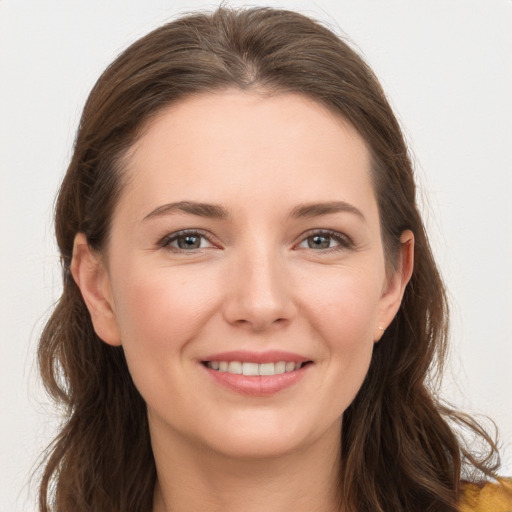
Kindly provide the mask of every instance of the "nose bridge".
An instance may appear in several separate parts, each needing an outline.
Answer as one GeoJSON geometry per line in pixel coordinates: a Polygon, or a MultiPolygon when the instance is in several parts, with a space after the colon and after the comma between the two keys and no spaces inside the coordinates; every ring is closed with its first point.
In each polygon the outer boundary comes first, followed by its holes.
{"type": "Polygon", "coordinates": [[[289,293],[289,282],[285,263],[282,253],[270,242],[263,243],[259,242],[249,243],[236,256],[234,263],[235,268],[231,269],[228,296],[225,306],[225,312],[227,320],[232,323],[248,326],[255,330],[262,330],[275,324],[280,324],[290,319],[293,313],[293,300],[289,293]]]}

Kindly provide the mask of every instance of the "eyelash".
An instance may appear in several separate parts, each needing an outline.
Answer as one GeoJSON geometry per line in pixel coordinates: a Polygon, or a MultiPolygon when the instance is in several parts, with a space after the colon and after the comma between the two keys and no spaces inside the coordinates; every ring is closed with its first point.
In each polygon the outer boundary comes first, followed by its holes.
{"type": "MultiPolygon", "coordinates": [[[[329,238],[337,242],[338,245],[322,249],[321,252],[334,252],[353,248],[354,244],[351,238],[344,234],[335,231],[327,230],[313,230],[306,233],[302,236],[300,244],[301,244],[314,237],[320,237],[329,238]]],[[[314,250],[310,247],[307,248],[314,250]]]]}
{"type": "MultiPolygon", "coordinates": [[[[208,235],[198,230],[183,230],[171,234],[165,237],[160,241],[158,245],[163,248],[182,253],[192,253],[194,250],[188,250],[177,247],[170,246],[172,242],[188,237],[200,237],[206,240],[213,245],[213,244],[209,239],[208,235]]],[[[202,248],[200,247],[195,250],[202,248]]]]}
{"type": "MultiPolygon", "coordinates": [[[[318,237],[329,238],[335,241],[338,245],[321,249],[317,252],[334,252],[352,248],[354,244],[350,237],[344,234],[335,231],[327,230],[312,230],[302,235],[299,245],[314,237],[318,237]]],[[[205,249],[200,247],[189,250],[171,246],[172,243],[180,239],[188,237],[200,237],[206,240],[211,244],[214,245],[210,240],[207,234],[198,230],[183,230],[171,234],[163,238],[158,244],[162,248],[181,253],[193,253],[198,250],[205,249]]],[[[316,252],[316,250],[310,247],[304,247],[304,249],[310,249],[316,252]]]]}

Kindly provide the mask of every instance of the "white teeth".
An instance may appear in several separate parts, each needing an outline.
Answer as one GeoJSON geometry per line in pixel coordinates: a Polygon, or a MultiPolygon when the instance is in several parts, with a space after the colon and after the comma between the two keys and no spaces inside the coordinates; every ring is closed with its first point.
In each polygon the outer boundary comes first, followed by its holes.
{"type": "Polygon", "coordinates": [[[293,362],[287,362],[285,368],[285,372],[289,372],[295,370],[296,368],[296,364],[293,362]]]}
{"type": "Polygon", "coordinates": [[[261,375],[268,376],[277,375],[297,370],[302,367],[302,363],[281,361],[274,363],[261,363],[261,364],[250,362],[232,361],[228,362],[224,361],[212,361],[206,363],[207,367],[222,372],[226,372],[234,374],[241,374],[249,376],[256,376],[261,375]]]}
{"type": "Polygon", "coordinates": [[[259,375],[273,375],[276,373],[275,368],[276,365],[273,363],[264,363],[259,365],[259,375]]]}
{"type": "Polygon", "coordinates": [[[274,373],[277,374],[281,374],[285,373],[286,369],[286,362],[282,361],[278,362],[276,362],[275,365],[274,373]]]}
{"type": "Polygon", "coordinates": [[[230,361],[228,365],[227,371],[228,373],[237,374],[242,374],[242,363],[239,361],[230,361]]]}
{"type": "Polygon", "coordinates": [[[242,367],[242,373],[245,375],[250,375],[254,376],[255,375],[259,375],[259,366],[257,363],[243,362],[242,367]]]}

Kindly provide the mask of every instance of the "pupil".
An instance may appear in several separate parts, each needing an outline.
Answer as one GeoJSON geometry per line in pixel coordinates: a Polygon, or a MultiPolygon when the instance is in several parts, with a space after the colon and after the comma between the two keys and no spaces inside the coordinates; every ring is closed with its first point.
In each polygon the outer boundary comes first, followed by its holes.
{"type": "Polygon", "coordinates": [[[330,242],[329,238],[324,236],[318,235],[314,235],[316,236],[311,237],[309,243],[309,247],[312,248],[329,248],[330,242]]]}
{"type": "Polygon", "coordinates": [[[178,239],[178,244],[179,248],[183,249],[198,248],[200,247],[200,237],[192,235],[189,235],[178,239]]]}

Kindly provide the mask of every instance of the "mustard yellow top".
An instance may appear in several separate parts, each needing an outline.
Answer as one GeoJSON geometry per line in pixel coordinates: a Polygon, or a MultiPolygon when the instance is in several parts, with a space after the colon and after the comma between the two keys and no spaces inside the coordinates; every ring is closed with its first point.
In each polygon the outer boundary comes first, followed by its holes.
{"type": "Polygon", "coordinates": [[[465,484],[463,494],[459,508],[460,512],[512,512],[512,479],[500,479],[500,484],[496,483],[487,483],[482,486],[474,484],[465,484]]]}

